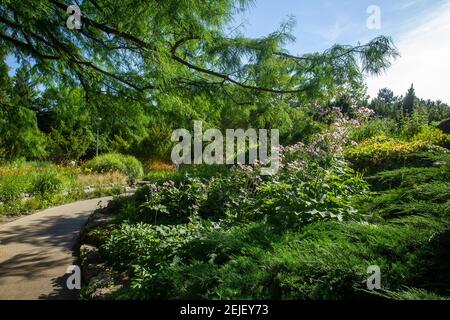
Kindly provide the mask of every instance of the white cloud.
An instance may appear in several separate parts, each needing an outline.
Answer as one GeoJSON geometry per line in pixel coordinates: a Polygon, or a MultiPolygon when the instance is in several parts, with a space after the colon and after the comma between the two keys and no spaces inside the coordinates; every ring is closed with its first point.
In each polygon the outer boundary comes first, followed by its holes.
{"type": "Polygon", "coordinates": [[[412,82],[414,84],[417,96],[426,99],[441,100],[450,104],[450,4],[448,3],[442,6],[410,32],[402,37],[397,46],[402,56],[394,62],[392,67],[384,74],[378,77],[367,79],[369,93],[372,97],[376,96],[379,89],[386,87],[390,88],[398,95],[406,93],[412,82]]]}
{"type": "Polygon", "coordinates": [[[415,4],[419,2],[419,0],[415,0],[411,1],[402,5],[400,8],[403,9],[405,9],[415,5],[415,4]]]}

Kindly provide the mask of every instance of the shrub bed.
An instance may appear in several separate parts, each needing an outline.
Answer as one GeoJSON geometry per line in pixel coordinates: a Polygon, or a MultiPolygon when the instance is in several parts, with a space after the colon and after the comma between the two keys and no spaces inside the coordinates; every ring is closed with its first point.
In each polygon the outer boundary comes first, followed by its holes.
{"type": "Polygon", "coordinates": [[[133,179],[143,177],[143,166],[139,160],[132,156],[115,153],[106,154],[100,155],[90,160],[84,164],[84,168],[89,171],[93,171],[98,173],[102,173],[116,171],[120,172],[124,174],[133,179]]]}

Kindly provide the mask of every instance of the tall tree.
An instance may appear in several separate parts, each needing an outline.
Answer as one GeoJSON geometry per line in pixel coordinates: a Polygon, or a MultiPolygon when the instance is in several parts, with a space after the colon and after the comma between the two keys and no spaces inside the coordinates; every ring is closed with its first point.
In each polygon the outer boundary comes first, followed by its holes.
{"type": "Polygon", "coordinates": [[[8,70],[5,61],[5,55],[3,55],[0,68],[3,71],[0,79],[1,92],[0,96],[1,110],[2,115],[0,125],[0,148],[1,152],[0,156],[8,160],[18,157],[24,157],[32,159],[40,159],[46,156],[45,143],[45,138],[38,128],[37,124],[36,113],[31,109],[36,97],[33,85],[30,80],[28,70],[24,67],[19,69],[13,79],[9,79],[8,70]]]}
{"type": "Polygon", "coordinates": [[[23,61],[29,61],[37,78],[54,93],[39,97],[38,110],[39,127],[45,132],[59,131],[52,135],[54,150],[73,156],[92,153],[92,135],[99,129],[102,150],[118,149],[126,150],[149,140],[159,139],[159,132],[167,132],[170,128],[189,127],[194,119],[206,120],[205,127],[212,126],[219,128],[257,126],[269,128],[278,126],[284,140],[294,139],[305,127],[294,122],[305,118],[304,114],[289,109],[301,107],[325,105],[339,96],[350,96],[363,91],[361,85],[364,73],[378,73],[389,67],[392,61],[398,54],[391,40],[381,36],[367,43],[354,46],[336,45],[324,52],[295,56],[285,49],[287,43],[295,40],[291,31],[295,23],[292,19],[281,25],[279,29],[264,37],[255,39],[246,37],[238,31],[227,32],[236,12],[249,8],[253,0],[167,0],[163,1],[109,0],[88,0],[78,2],[81,10],[81,29],[71,29],[66,26],[68,2],[61,0],[30,0],[26,2],[5,0],[0,3],[0,46],[23,61]],[[74,92],[82,87],[83,95],[78,95],[73,110],[64,100],[67,93],[74,92]],[[86,136],[78,145],[70,141],[78,137],[86,136]],[[155,137],[150,137],[150,132],[157,133],[155,137]],[[55,91],[63,94],[54,96],[55,91]],[[75,138],[70,132],[77,132],[75,138]]]}
{"type": "Polygon", "coordinates": [[[370,106],[375,112],[378,116],[385,117],[397,118],[402,115],[403,110],[402,112],[401,97],[396,97],[393,91],[387,88],[383,88],[379,90],[377,97],[372,100],[370,106]]]}
{"type": "Polygon", "coordinates": [[[5,139],[8,123],[7,119],[7,115],[11,107],[10,96],[9,96],[12,90],[12,83],[10,78],[8,74],[9,69],[5,61],[6,59],[6,51],[0,48],[0,159],[6,157],[7,147],[5,143],[5,139]]]}
{"type": "Polygon", "coordinates": [[[397,53],[389,38],[379,37],[365,45],[349,46],[337,45],[325,52],[295,56],[283,49],[286,43],[293,40],[291,32],[293,20],[283,24],[280,29],[265,37],[257,39],[247,38],[237,32],[227,33],[225,28],[232,20],[236,11],[245,9],[254,1],[248,0],[191,0],[187,1],[171,0],[159,1],[111,0],[81,1],[80,6],[82,17],[80,30],[71,30],[65,26],[68,4],[60,0],[30,0],[26,2],[14,1],[3,1],[0,5],[0,43],[20,55],[33,58],[37,69],[45,76],[61,80],[66,84],[81,85],[91,94],[106,88],[137,99],[150,99],[162,93],[182,95],[200,91],[212,93],[210,99],[226,99],[227,104],[268,104],[281,98],[296,101],[300,99],[325,99],[349,86],[361,81],[361,72],[377,73],[390,66],[390,58],[396,57],[397,53]]]}
{"type": "Polygon", "coordinates": [[[403,101],[403,111],[405,116],[410,116],[413,114],[416,100],[415,90],[414,89],[413,84],[412,84],[405,97],[403,101]]]}

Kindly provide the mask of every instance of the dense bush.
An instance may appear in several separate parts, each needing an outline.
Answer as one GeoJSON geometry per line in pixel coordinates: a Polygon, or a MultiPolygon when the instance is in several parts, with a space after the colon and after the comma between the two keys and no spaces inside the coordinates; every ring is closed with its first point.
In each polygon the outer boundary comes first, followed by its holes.
{"type": "MultiPolygon", "coordinates": [[[[178,180],[147,186],[145,193],[139,192],[137,196],[143,201],[136,204],[139,209],[134,212],[134,220],[157,224],[163,223],[168,224],[185,223],[197,217],[235,222],[255,221],[264,219],[281,229],[292,228],[297,228],[317,220],[335,219],[340,220],[354,218],[355,212],[350,203],[351,198],[362,193],[366,190],[366,184],[362,178],[355,174],[343,161],[336,161],[326,166],[311,164],[299,160],[287,164],[274,176],[260,176],[260,167],[243,166],[234,168],[225,174],[218,170],[215,176],[207,179],[187,172],[178,180]]],[[[129,214],[125,214],[129,218],[133,219],[129,214]]]]}
{"type": "Polygon", "coordinates": [[[106,154],[100,155],[85,163],[84,166],[85,169],[100,173],[112,171],[117,171],[127,175],[131,178],[139,178],[143,176],[143,167],[140,161],[135,158],[136,157],[115,153],[106,154]]]}
{"type": "Polygon", "coordinates": [[[450,149],[450,134],[446,134],[444,133],[439,129],[431,127],[423,127],[421,131],[413,137],[412,141],[425,141],[431,144],[443,147],[450,149]]]}
{"type": "MultiPolygon", "coordinates": [[[[103,248],[108,260],[118,270],[128,271],[132,279],[132,286],[120,293],[118,297],[137,298],[199,298],[260,297],[275,297],[280,288],[269,287],[257,282],[241,288],[230,288],[228,282],[236,281],[241,276],[234,271],[235,264],[243,263],[247,266],[251,265],[255,275],[261,273],[257,267],[273,248],[274,242],[281,238],[287,230],[297,231],[314,221],[359,219],[351,205],[351,197],[365,193],[367,187],[365,182],[341,161],[336,161],[324,168],[314,163],[310,165],[295,157],[285,155],[288,160],[278,174],[273,176],[260,176],[259,167],[242,166],[234,168],[225,175],[216,175],[209,179],[203,179],[186,175],[181,181],[151,185],[141,190],[133,197],[112,202],[110,208],[119,212],[124,223],[121,228],[114,232],[103,248]]],[[[273,274],[271,270],[264,281],[272,281],[273,274]]]]}
{"type": "Polygon", "coordinates": [[[419,120],[414,118],[402,118],[397,121],[394,119],[385,118],[364,122],[357,126],[351,126],[349,130],[351,140],[359,143],[374,138],[387,137],[393,139],[412,142],[419,141],[426,142],[430,144],[447,148],[450,148],[450,135],[444,133],[436,127],[428,124],[426,120],[419,120]]]}
{"type": "Polygon", "coordinates": [[[50,171],[55,172],[55,168],[47,163],[37,163],[21,161],[18,160],[13,162],[3,164],[0,168],[0,201],[8,203],[22,199],[26,194],[31,195],[37,193],[36,186],[41,175],[48,175],[50,171]]]}
{"type": "Polygon", "coordinates": [[[347,148],[344,153],[345,157],[358,169],[367,169],[371,170],[379,168],[385,165],[389,166],[393,164],[396,165],[400,164],[406,165],[409,159],[421,152],[430,152],[435,151],[442,154],[442,148],[429,143],[425,141],[416,141],[408,142],[382,136],[377,136],[364,141],[358,145],[347,148]]]}
{"type": "Polygon", "coordinates": [[[367,186],[364,180],[351,169],[342,161],[336,161],[326,168],[313,163],[291,164],[272,180],[262,183],[256,196],[257,200],[253,210],[254,214],[262,216],[282,230],[286,230],[311,223],[315,221],[358,219],[356,211],[352,206],[352,198],[357,195],[361,195],[365,193],[367,186]]]}
{"type": "Polygon", "coordinates": [[[248,250],[255,250],[259,247],[270,250],[271,236],[270,228],[262,224],[250,224],[242,227],[236,226],[229,229],[222,228],[217,224],[200,221],[189,225],[167,226],[156,226],[141,224],[131,226],[125,224],[121,229],[114,231],[104,248],[110,261],[120,270],[126,270],[131,271],[133,284],[129,291],[125,291],[125,297],[140,298],[206,298],[207,291],[217,284],[217,274],[210,274],[212,270],[230,262],[234,256],[239,255],[248,250]]]}
{"type": "Polygon", "coordinates": [[[150,188],[146,201],[140,205],[140,210],[138,218],[146,222],[161,223],[185,223],[195,218],[200,207],[206,198],[206,191],[207,185],[197,178],[190,178],[183,182],[177,186],[173,182],[167,183],[161,187],[150,188]]]}
{"type": "Polygon", "coordinates": [[[376,213],[384,218],[389,218],[410,215],[420,215],[429,217],[434,216],[448,219],[450,216],[450,183],[448,182],[433,182],[419,185],[412,187],[408,187],[386,190],[378,196],[365,201],[362,207],[368,212],[376,213]]]}

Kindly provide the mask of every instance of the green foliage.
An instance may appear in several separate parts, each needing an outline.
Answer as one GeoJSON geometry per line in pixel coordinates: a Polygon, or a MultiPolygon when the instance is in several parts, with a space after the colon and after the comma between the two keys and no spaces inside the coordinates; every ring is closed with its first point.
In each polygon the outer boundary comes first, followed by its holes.
{"type": "Polygon", "coordinates": [[[400,105],[402,98],[395,96],[393,91],[387,88],[379,89],[378,95],[371,102],[370,107],[375,111],[376,115],[380,116],[383,118],[398,118],[402,111],[400,105]]]}
{"type": "Polygon", "coordinates": [[[424,286],[430,281],[429,275],[436,271],[436,284],[446,287],[448,283],[441,271],[442,263],[449,265],[445,260],[445,255],[440,256],[441,261],[432,260],[422,261],[424,255],[435,254],[436,246],[445,251],[446,244],[444,240],[448,235],[448,230],[444,224],[424,219],[417,218],[409,221],[398,221],[392,225],[339,224],[333,223],[312,225],[301,235],[296,234],[288,235],[286,239],[276,250],[274,261],[281,287],[285,288],[282,298],[291,299],[345,299],[368,296],[364,292],[365,286],[366,270],[369,265],[378,265],[383,271],[383,286],[392,290],[398,290],[404,285],[413,283],[419,287],[424,286]],[[436,236],[433,242],[428,241],[432,235],[436,236]]]}
{"type": "MultiPolygon", "coordinates": [[[[101,2],[81,1],[80,6],[88,27],[78,32],[61,27],[61,14],[66,14],[66,6],[55,0],[43,6],[38,0],[1,2],[0,10],[0,159],[49,159],[58,162],[93,158],[97,134],[101,152],[108,152],[85,162],[84,171],[101,173],[120,172],[132,179],[143,177],[143,165],[136,159],[168,161],[172,144],[170,134],[176,128],[192,129],[192,120],[203,120],[204,128],[240,128],[279,129],[282,144],[304,142],[282,150],[282,166],[277,175],[261,176],[259,166],[182,166],[175,171],[158,169],[147,172],[145,178],[151,182],[131,197],[113,200],[108,208],[116,213],[117,231],[89,230],[96,245],[100,245],[112,270],[129,274],[132,286],[124,288],[115,298],[162,299],[354,299],[367,298],[410,299],[448,297],[450,188],[448,155],[442,147],[449,147],[449,138],[429,125],[450,115],[450,108],[441,102],[423,101],[415,97],[413,85],[405,97],[397,97],[386,88],[370,104],[378,120],[361,119],[354,106],[366,105],[364,74],[379,74],[399,55],[390,38],[382,36],[358,47],[337,45],[324,52],[292,56],[285,48],[293,39],[294,19],[290,19],[273,33],[256,39],[247,38],[238,31],[226,32],[236,12],[247,9],[252,0],[178,1],[141,2],[129,0],[101,2]],[[366,268],[374,263],[382,267],[384,291],[375,294],[365,291],[366,268]],[[10,54],[18,57],[19,69],[11,78],[5,60],[10,54]],[[365,180],[341,158],[343,149],[353,168],[373,174],[365,180]],[[334,120],[334,107],[353,118],[334,120]],[[373,185],[369,194],[367,181],[373,185]]],[[[83,187],[101,177],[81,177],[81,170],[31,164],[27,169],[0,168],[0,213],[20,213],[87,196],[83,187]]],[[[120,182],[109,189],[99,182],[91,196],[122,191],[120,182]]]]}
{"type": "Polygon", "coordinates": [[[148,172],[144,175],[144,176],[143,180],[148,181],[152,183],[160,184],[166,181],[171,180],[176,180],[180,177],[178,172],[162,170],[153,170],[148,172]]]}
{"type": "Polygon", "coordinates": [[[50,157],[52,160],[60,162],[61,161],[75,160],[79,159],[86,154],[87,151],[93,140],[93,134],[84,128],[80,128],[64,135],[60,132],[63,130],[58,131],[53,129],[49,138],[52,151],[50,157]]]}
{"type": "Polygon", "coordinates": [[[69,29],[58,28],[60,21],[59,13],[65,14],[66,9],[56,3],[44,6],[35,0],[28,4],[35,11],[23,10],[21,5],[11,2],[0,6],[6,17],[16,16],[18,20],[28,23],[17,24],[7,19],[0,24],[7,34],[23,34],[36,43],[40,50],[31,50],[21,37],[7,36],[1,38],[2,45],[11,51],[46,63],[35,65],[38,71],[51,76],[51,80],[73,86],[82,84],[84,89],[95,99],[102,84],[102,94],[112,103],[122,96],[133,96],[126,102],[133,104],[135,100],[143,101],[148,97],[147,92],[154,96],[176,93],[180,97],[188,93],[199,93],[210,102],[224,100],[235,105],[257,102],[257,100],[274,100],[281,91],[292,96],[292,100],[310,98],[327,99],[325,92],[335,93],[355,86],[359,87],[362,73],[378,73],[389,67],[392,59],[397,57],[398,53],[390,39],[382,36],[375,38],[367,44],[356,47],[337,45],[322,53],[307,54],[300,57],[291,57],[285,46],[294,39],[292,32],[294,20],[290,19],[271,34],[257,39],[246,38],[236,30],[230,34],[224,31],[237,11],[247,9],[253,0],[227,0],[205,4],[199,0],[194,0],[187,3],[169,0],[162,4],[147,4],[126,0],[119,5],[110,1],[106,11],[88,1],[80,4],[81,11],[87,16],[99,21],[109,21],[102,27],[92,24],[93,31],[86,35],[82,33],[75,34],[69,29]],[[56,42],[50,47],[46,46],[47,38],[56,42]],[[180,52],[186,52],[190,59],[186,59],[180,52]],[[127,41],[131,46],[122,46],[123,41],[127,41]],[[257,97],[252,97],[255,92],[262,93],[257,97]],[[53,58],[58,53],[58,59],[53,58]]]}
{"type": "MultiPolygon", "coordinates": [[[[103,247],[109,263],[118,271],[125,271],[131,278],[131,285],[116,293],[116,299],[383,299],[448,299],[450,284],[447,274],[449,269],[450,203],[448,176],[448,154],[439,148],[432,152],[422,151],[422,157],[430,161],[425,168],[407,167],[395,170],[380,172],[367,178],[375,190],[385,190],[380,193],[366,193],[367,184],[342,162],[334,161],[325,166],[303,161],[305,154],[295,152],[283,154],[283,166],[276,176],[264,177],[258,176],[258,168],[244,167],[232,170],[226,175],[217,175],[205,180],[187,175],[183,180],[150,186],[148,190],[141,190],[133,197],[113,202],[111,209],[121,215],[122,227],[111,236],[103,247]],[[371,264],[381,267],[383,290],[372,292],[366,289],[367,269],[371,264]],[[166,216],[166,220],[153,221],[155,214],[149,219],[138,206],[149,206],[166,216]],[[180,214],[186,218],[180,220],[173,214],[180,214]]],[[[402,154],[425,149],[414,149],[416,144],[387,139],[389,148],[402,154]]]]}
{"type": "Polygon", "coordinates": [[[181,176],[188,176],[195,177],[199,178],[203,180],[208,180],[214,177],[222,177],[227,176],[230,172],[229,167],[225,165],[209,165],[203,164],[201,165],[185,165],[180,167],[178,171],[181,176]]]}
{"type": "Polygon", "coordinates": [[[133,276],[132,286],[117,297],[145,299],[327,299],[377,298],[365,290],[366,269],[370,265],[379,265],[383,271],[383,287],[394,292],[403,291],[403,285],[427,286],[431,274],[435,285],[432,290],[444,294],[449,284],[444,271],[449,266],[444,254],[448,247],[449,228],[437,221],[416,218],[396,221],[389,225],[372,225],[353,223],[322,222],[310,225],[301,233],[288,233],[281,237],[275,234],[266,225],[258,223],[236,226],[229,229],[216,226],[197,225],[164,227],[139,224],[133,226],[125,225],[119,230],[115,231],[104,247],[111,262],[121,270],[129,270],[133,276]],[[430,259],[424,260],[425,255],[430,259]]]}
{"type": "Polygon", "coordinates": [[[397,128],[397,124],[395,120],[391,119],[375,119],[359,126],[350,129],[350,136],[352,140],[358,143],[369,139],[374,137],[381,136],[390,136],[395,135],[397,128]]]}
{"type": "Polygon", "coordinates": [[[405,97],[401,96],[395,96],[393,91],[387,88],[383,88],[379,92],[376,98],[373,99],[370,104],[370,108],[374,110],[376,115],[382,118],[394,119],[399,122],[412,117],[417,117],[413,114],[420,114],[423,120],[424,120],[429,124],[436,121],[441,121],[450,117],[450,106],[439,100],[437,101],[418,99],[413,96],[415,96],[413,88],[409,90],[405,97]]]}
{"type": "Polygon", "coordinates": [[[2,176],[0,179],[0,201],[5,202],[16,200],[22,197],[22,193],[28,188],[28,179],[20,179],[14,176],[2,176]]]}
{"type": "Polygon", "coordinates": [[[439,181],[421,184],[411,187],[405,187],[396,189],[388,190],[380,194],[380,196],[367,201],[364,205],[365,211],[378,214],[385,218],[392,217],[409,215],[436,216],[449,218],[450,212],[450,185],[448,181],[442,182],[439,181]]]}
{"type": "Polygon", "coordinates": [[[194,177],[199,178],[203,180],[208,180],[215,176],[225,176],[229,174],[229,168],[225,165],[209,165],[203,164],[201,165],[183,165],[179,167],[176,171],[160,170],[151,170],[145,174],[143,180],[159,184],[170,180],[176,182],[181,182],[190,177],[194,177]]]}
{"type": "Polygon", "coordinates": [[[234,128],[279,128],[282,143],[293,143],[318,131],[319,125],[312,120],[311,111],[341,95],[364,96],[363,74],[379,73],[388,68],[398,53],[389,37],[379,36],[366,44],[357,46],[337,45],[323,52],[292,56],[285,47],[293,40],[294,19],[290,19],[268,35],[256,39],[244,37],[237,27],[231,34],[225,31],[237,13],[249,8],[253,0],[237,0],[211,1],[206,4],[201,0],[184,1],[170,0],[160,3],[138,3],[133,0],[125,0],[118,4],[110,0],[99,6],[88,1],[79,4],[84,15],[93,21],[103,21],[101,26],[97,23],[89,23],[92,31],[75,33],[68,28],[61,28],[61,14],[67,15],[65,6],[55,1],[47,5],[35,0],[30,0],[26,8],[22,4],[11,1],[0,4],[0,10],[5,18],[0,22],[1,72],[1,108],[0,128],[0,156],[10,159],[20,156],[31,158],[45,158],[60,162],[90,158],[95,152],[95,134],[99,132],[100,151],[131,154],[141,159],[168,160],[171,148],[170,134],[175,128],[188,128],[193,120],[203,120],[207,126],[221,129],[234,128]],[[12,55],[19,57],[20,71],[13,79],[9,78],[5,58],[12,55]]]}
{"type": "Polygon", "coordinates": [[[441,131],[440,129],[432,127],[422,127],[421,131],[412,138],[413,141],[425,141],[431,144],[443,147],[450,149],[450,134],[446,134],[441,131]]]}
{"type": "MultiPolygon", "coordinates": [[[[357,218],[350,202],[351,196],[364,193],[366,189],[365,182],[342,162],[337,162],[328,168],[300,166],[292,163],[276,176],[268,177],[259,176],[258,168],[243,167],[234,169],[226,175],[218,174],[208,179],[186,176],[183,180],[175,182],[167,181],[161,185],[151,185],[137,192],[134,197],[113,201],[109,208],[118,213],[123,223],[122,228],[116,231],[106,243],[104,249],[110,263],[120,270],[125,270],[132,275],[132,286],[117,296],[131,298],[230,298],[229,281],[240,279],[233,266],[242,262],[251,265],[254,273],[261,273],[256,267],[259,262],[251,259],[263,259],[272,247],[272,242],[288,230],[299,230],[302,226],[318,221],[357,218]],[[210,290],[218,285],[217,293],[210,290]]],[[[271,294],[258,283],[258,289],[251,285],[240,293],[242,298],[260,293],[271,294]]]]}
{"type": "Polygon", "coordinates": [[[134,275],[131,288],[125,292],[125,297],[129,297],[141,299],[182,298],[207,298],[207,293],[212,286],[217,284],[217,273],[215,269],[233,260],[235,255],[239,255],[248,250],[254,250],[258,247],[270,249],[270,230],[262,224],[252,224],[242,227],[237,226],[228,230],[220,227],[220,225],[208,223],[204,221],[188,225],[170,226],[154,226],[141,224],[133,225],[124,225],[121,229],[114,231],[112,236],[103,247],[112,263],[117,266],[119,270],[129,270],[134,275]],[[186,276],[181,276],[184,271],[186,276]]]}
{"type": "Polygon", "coordinates": [[[431,292],[429,292],[423,289],[409,288],[406,290],[398,292],[394,292],[386,290],[384,290],[378,295],[384,298],[396,300],[448,300],[448,297],[443,297],[431,292]]]}
{"type": "Polygon", "coordinates": [[[120,194],[124,192],[124,185],[126,182],[126,177],[118,174],[83,174],[80,168],[72,167],[56,166],[49,163],[32,162],[28,162],[17,160],[0,166],[0,220],[5,216],[11,216],[21,214],[28,214],[40,209],[73,201],[82,199],[100,197],[106,195],[120,194]],[[84,189],[88,186],[95,189],[91,191],[84,189]]]}
{"type": "Polygon", "coordinates": [[[383,136],[377,136],[364,141],[356,146],[347,148],[344,154],[347,159],[358,169],[370,169],[374,170],[383,166],[393,164],[397,164],[404,165],[417,154],[421,152],[431,152],[429,151],[443,152],[442,148],[433,145],[424,141],[419,141],[407,142],[383,136]]]}
{"type": "Polygon", "coordinates": [[[65,185],[67,185],[68,182],[64,176],[53,168],[52,169],[48,169],[36,176],[32,183],[32,190],[36,195],[44,196],[50,194],[54,194],[59,192],[63,190],[65,185]]]}
{"type": "Polygon", "coordinates": [[[329,167],[325,168],[312,164],[293,169],[292,167],[280,174],[277,178],[259,186],[254,207],[254,215],[264,216],[278,228],[282,230],[298,227],[320,220],[342,220],[355,219],[356,212],[350,203],[353,196],[363,194],[367,187],[366,183],[343,162],[334,162],[329,167]]]}
{"type": "Polygon", "coordinates": [[[101,173],[106,172],[117,171],[127,175],[131,178],[139,178],[143,176],[143,167],[140,161],[132,156],[115,153],[106,154],[100,155],[88,161],[84,164],[84,168],[96,172],[101,173]]]}
{"type": "Polygon", "coordinates": [[[416,110],[416,111],[407,117],[403,117],[400,119],[399,132],[398,137],[406,140],[410,140],[416,135],[421,132],[423,128],[428,126],[427,116],[426,113],[420,110],[416,110]]]}
{"type": "Polygon", "coordinates": [[[143,221],[156,223],[185,223],[195,218],[198,214],[200,207],[205,200],[207,187],[199,178],[188,178],[177,186],[172,182],[165,182],[163,186],[159,187],[153,186],[149,187],[149,191],[146,201],[140,205],[141,209],[137,218],[143,221]]]}
{"type": "Polygon", "coordinates": [[[416,99],[415,92],[413,85],[412,84],[406,95],[403,102],[403,113],[408,116],[412,115],[412,114],[414,111],[416,99]]]}
{"type": "Polygon", "coordinates": [[[333,219],[339,220],[353,218],[355,212],[350,203],[352,196],[364,193],[366,186],[365,182],[358,176],[343,162],[335,162],[328,167],[324,168],[317,165],[297,164],[289,164],[277,175],[269,177],[260,176],[258,168],[247,167],[237,168],[226,173],[222,172],[226,167],[212,168],[208,170],[198,168],[192,169],[174,181],[167,181],[159,185],[151,185],[146,188],[146,194],[139,193],[138,198],[143,199],[143,203],[137,204],[140,208],[133,220],[144,221],[150,223],[161,223],[170,224],[191,221],[197,217],[208,218],[216,220],[225,219],[231,221],[243,221],[266,220],[280,229],[295,228],[318,220],[333,219]]]}
{"type": "Polygon", "coordinates": [[[0,68],[2,72],[0,83],[0,91],[2,91],[0,98],[0,159],[10,160],[21,157],[26,157],[30,159],[41,159],[46,156],[45,143],[45,137],[38,128],[36,115],[33,109],[34,98],[36,94],[35,89],[35,84],[32,84],[27,66],[22,66],[17,72],[14,78],[10,79],[8,75],[8,68],[5,62],[5,56],[2,51],[0,54],[0,68]]]}
{"type": "Polygon", "coordinates": [[[372,186],[375,190],[379,191],[397,188],[409,188],[436,181],[450,181],[450,170],[446,167],[422,168],[407,168],[409,167],[388,171],[383,171],[368,177],[366,179],[372,186]]]}

